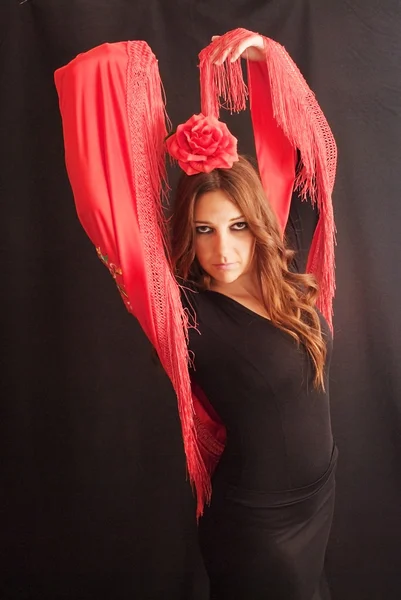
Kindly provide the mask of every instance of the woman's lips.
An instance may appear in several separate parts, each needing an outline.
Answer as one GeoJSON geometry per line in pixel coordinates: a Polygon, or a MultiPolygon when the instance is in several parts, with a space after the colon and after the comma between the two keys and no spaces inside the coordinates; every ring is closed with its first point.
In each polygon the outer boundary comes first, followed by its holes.
{"type": "Polygon", "coordinates": [[[219,264],[214,264],[213,266],[218,269],[221,270],[229,270],[236,266],[237,263],[223,263],[219,264]]]}

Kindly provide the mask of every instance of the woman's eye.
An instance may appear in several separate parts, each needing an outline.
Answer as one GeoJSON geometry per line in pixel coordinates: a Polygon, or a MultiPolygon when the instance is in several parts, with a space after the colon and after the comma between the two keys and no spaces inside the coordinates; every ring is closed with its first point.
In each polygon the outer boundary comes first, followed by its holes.
{"type": "Polygon", "coordinates": [[[196,229],[196,233],[201,234],[206,234],[211,232],[212,231],[210,227],[208,226],[197,226],[196,229]]]}
{"type": "Polygon", "coordinates": [[[233,223],[232,229],[237,230],[235,231],[240,231],[246,229],[247,229],[248,225],[246,222],[238,222],[234,224],[233,223]]]}

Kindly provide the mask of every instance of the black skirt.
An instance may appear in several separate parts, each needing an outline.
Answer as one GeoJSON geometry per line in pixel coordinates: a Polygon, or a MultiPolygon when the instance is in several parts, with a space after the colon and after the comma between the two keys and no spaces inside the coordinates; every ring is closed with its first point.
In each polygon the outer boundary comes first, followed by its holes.
{"type": "Polygon", "coordinates": [[[330,595],[324,576],[324,559],[333,516],[335,489],[335,470],[338,452],[334,447],[330,464],[325,474],[311,485],[282,492],[259,492],[241,489],[226,484],[217,474],[213,481],[213,494],[211,506],[207,508],[199,524],[199,535],[201,550],[210,581],[210,600],[330,600],[330,595]]]}

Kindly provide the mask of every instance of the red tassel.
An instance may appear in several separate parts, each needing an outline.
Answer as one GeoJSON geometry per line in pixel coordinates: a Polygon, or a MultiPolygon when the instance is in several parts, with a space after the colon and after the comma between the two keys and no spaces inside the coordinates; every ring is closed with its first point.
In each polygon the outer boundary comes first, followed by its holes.
{"type": "Polygon", "coordinates": [[[243,78],[241,63],[239,60],[232,63],[227,59],[222,65],[217,65],[213,64],[212,59],[216,51],[216,46],[222,52],[234,44],[236,44],[249,36],[249,31],[242,29],[238,29],[227,33],[201,51],[199,55],[200,65],[201,112],[205,115],[209,115],[219,118],[219,107],[225,108],[231,112],[238,112],[246,109],[246,103],[248,96],[248,90],[243,78]],[[245,37],[239,32],[246,32],[245,37]],[[223,102],[219,101],[221,97],[225,100],[223,102]]]}

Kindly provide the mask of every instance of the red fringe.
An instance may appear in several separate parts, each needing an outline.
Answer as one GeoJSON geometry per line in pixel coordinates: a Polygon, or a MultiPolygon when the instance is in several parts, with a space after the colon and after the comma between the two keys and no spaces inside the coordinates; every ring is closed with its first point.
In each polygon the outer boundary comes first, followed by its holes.
{"type": "MultiPolygon", "coordinates": [[[[308,257],[307,271],[315,275],[320,289],[317,305],[332,329],[332,306],[335,289],[335,262],[334,258],[335,236],[335,228],[331,196],[334,184],[337,158],[337,148],[330,128],[313,94],[296,65],[283,47],[272,39],[264,37],[266,61],[270,82],[274,116],[293,146],[300,150],[300,163],[294,185],[303,199],[310,198],[313,205],[317,204],[319,219],[308,257]]],[[[202,51],[199,56],[200,62],[201,105],[203,114],[218,117],[220,106],[234,112],[245,109],[248,92],[244,79],[240,59],[231,64],[228,59],[219,67],[211,63],[217,48],[222,52],[230,46],[235,46],[255,34],[244,29],[236,29],[220,37],[202,51]]]]}
{"type": "Polygon", "coordinates": [[[178,286],[170,270],[165,267],[166,230],[162,204],[160,198],[167,186],[165,167],[166,112],[157,62],[146,42],[130,42],[127,78],[127,111],[130,130],[132,157],[132,168],[137,199],[136,204],[149,286],[148,294],[156,336],[155,347],[161,362],[172,383],[177,396],[189,477],[196,490],[197,500],[197,516],[202,515],[204,504],[211,498],[211,482],[198,445],[194,420],[194,409],[188,368],[189,360],[187,342],[187,322],[180,298],[178,286]],[[146,73],[146,86],[142,95],[138,94],[138,71],[146,73]]]}

